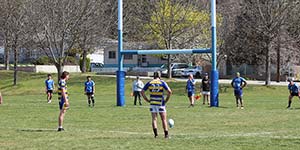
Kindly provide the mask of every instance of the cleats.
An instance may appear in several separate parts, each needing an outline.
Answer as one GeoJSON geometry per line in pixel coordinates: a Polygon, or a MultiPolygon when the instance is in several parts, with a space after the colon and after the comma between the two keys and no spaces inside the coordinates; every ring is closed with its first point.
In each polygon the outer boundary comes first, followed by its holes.
{"type": "Polygon", "coordinates": [[[51,103],[53,101],[49,100],[48,101],[47,103],[51,103]]]}
{"type": "Polygon", "coordinates": [[[59,132],[64,131],[64,128],[58,128],[57,132],[58,131],[59,132]]]}

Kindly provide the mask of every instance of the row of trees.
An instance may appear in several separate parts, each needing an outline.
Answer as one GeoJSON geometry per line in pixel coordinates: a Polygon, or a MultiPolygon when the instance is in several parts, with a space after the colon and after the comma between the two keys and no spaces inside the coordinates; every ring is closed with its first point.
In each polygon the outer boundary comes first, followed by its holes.
{"type": "Polygon", "coordinates": [[[50,58],[56,67],[59,75],[60,75],[67,60],[70,52],[73,49],[80,49],[82,54],[83,59],[82,72],[86,71],[85,59],[89,51],[97,45],[97,40],[107,34],[112,27],[116,20],[113,19],[116,12],[116,3],[104,0],[22,0],[1,0],[0,11],[0,34],[3,38],[5,50],[5,64],[7,69],[9,69],[9,60],[10,52],[14,52],[14,86],[17,82],[17,75],[18,51],[21,49],[40,49],[50,58]]]}
{"type": "MultiPolygon", "coordinates": [[[[117,39],[117,1],[113,0],[7,0],[1,0],[0,11],[0,36],[2,37],[5,48],[6,67],[8,67],[9,53],[14,51],[15,61],[15,80],[17,75],[18,50],[22,48],[42,50],[54,63],[59,74],[68,58],[68,53],[73,49],[79,49],[84,60],[91,49],[101,44],[101,39],[106,38],[117,39]]],[[[277,71],[288,61],[292,60],[297,55],[292,55],[295,51],[289,48],[285,50],[283,47],[292,43],[296,46],[300,46],[299,43],[300,5],[298,0],[243,0],[239,1],[233,0],[217,1],[218,18],[218,58],[223,59],[226,55],[228,61],[237,64],[245,63],[253,65],[260,65],[264,64],[266,69],[266,85],[270,85],[270,64],[274,62],[278,64],[277,71]]],[[[124,31],[125,41],[145,41],[157,44],[157,48],[169,49],[180,48],[189,48],[210,47],[211,40],[210,35],[210,5],[208,0],[126,0],[124,3],[124,31]]],[[[168,55],[168,62],[175,61],[195,61],[202,59],[210,62],[210,55],[168,55]]],[[[86,70],[83,65],[83,72],[86,70]]]]}

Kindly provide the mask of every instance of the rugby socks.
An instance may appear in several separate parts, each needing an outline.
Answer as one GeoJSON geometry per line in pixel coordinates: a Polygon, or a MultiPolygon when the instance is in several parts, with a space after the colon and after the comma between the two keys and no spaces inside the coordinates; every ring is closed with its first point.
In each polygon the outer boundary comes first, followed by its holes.
{"type": "Polygon", "coordinates": [[[157,130],[157,128],[153,128],[154,135],[155,139],[158,135],[157,130]]]}
{"type": "Polygon", "coordinates": [[[88,100],[88,105],[90,106],[91,101],[89,97],[88,100]]]}
{"type": "Polygon", "coordinates": [[[95,102],[94,97],[90,98],[92,99],[92,104],[94,107],[95,102]]]}
{"type": "Polygon", "coordinates": [[[164,131],[165,137],[165,138],[169,138],[168,131],[164,131]]]}
{"type": "Polygon", "coordinates": [[[290,99],[288,102],[288,107],[286,108],[290,108],[291,104],[292,101],[290,99]]]}

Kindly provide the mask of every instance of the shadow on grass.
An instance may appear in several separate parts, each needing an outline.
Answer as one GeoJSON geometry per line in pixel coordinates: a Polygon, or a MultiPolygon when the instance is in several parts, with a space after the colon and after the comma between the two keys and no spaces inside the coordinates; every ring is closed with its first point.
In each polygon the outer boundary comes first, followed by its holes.
{"type": "Polygon", "coordinates": [[[19,129],[16,131],[23,132],[57,132],[57,130],[53,129],[19,129]]]}

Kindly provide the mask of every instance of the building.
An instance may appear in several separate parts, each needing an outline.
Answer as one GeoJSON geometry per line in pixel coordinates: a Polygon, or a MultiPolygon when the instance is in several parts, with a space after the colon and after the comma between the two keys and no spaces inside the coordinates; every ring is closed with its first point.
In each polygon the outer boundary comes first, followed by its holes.
{"type": "MultiPolygon", "coordinates": [[[[124,67],[159,67],[163,64],[167,63],[167,60],[162,57],[158,55],[135,55],[128,54],[124,55],[124,67]]],[[[107,68],[114,68],[118,67],[118,42],[115,40],[108,40],[104,49],[104,67],[107,68]]],[[[128,49],[143,50],[151,49],[155,49],[156,47],[155,45],[151,45],[141,42],[124,42],[123,44],[123,48],[124,50],[128,49]]]]}

